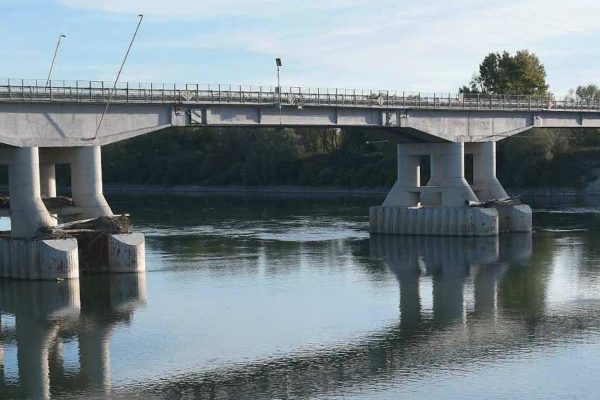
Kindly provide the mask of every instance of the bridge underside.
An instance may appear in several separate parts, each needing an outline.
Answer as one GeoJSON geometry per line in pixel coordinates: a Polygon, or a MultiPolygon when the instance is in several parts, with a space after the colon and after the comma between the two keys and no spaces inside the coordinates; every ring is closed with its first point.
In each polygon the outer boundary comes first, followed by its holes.
{"type": "Polygon", "coordinates": [[[497,141],[535,127],[546,128],[600,128],[600,113],[587,111],[537,110],[491,110],[439,109],[336,107],[318,106],[305,107],[241,104],[112,104],[96,135],[97,128],[106,104],[40,103],[0,103],[0,143],[20,147],[62,147],[104,145],[174,126],[209,126],[230,127],[249,126],[280,127],[352,127],[385,129],[425,142],[466,142],[497,141]]]}

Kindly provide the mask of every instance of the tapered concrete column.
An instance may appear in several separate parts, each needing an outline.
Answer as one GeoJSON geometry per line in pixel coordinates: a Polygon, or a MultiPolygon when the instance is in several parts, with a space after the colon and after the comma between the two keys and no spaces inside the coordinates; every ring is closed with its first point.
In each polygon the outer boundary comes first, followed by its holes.
{"type": "Polygon", "coordinates": [[[11,235],[16,238],[32,238],[40,228],[55,226],[57,221],[53,219],[41,200],[40,187],[39,152],[37,147],[30,147],[28,148],[16,148],[12,150],[12,158],[9,168],[9,187],[11,218],[11,235]]]}
{"type": "Polygon", "coordinates": [[[419,194],[412,189],[420,186],[420,176],[419,155],[406,154],[403,150],[403,145],[399,144],[397,146],[397,180],[384,202],[382,206],[391,206],[410,207],[419,205],[419,194]]]}
{"type": "MultiPolygon", "coordinates": [[[[425,186],[443,186],[444,173],[442,161],[439,155],[435,154],[430,154],[430,178],[425,186]]],[[[424,192],[421,196],[421,204],[424,206],[441,206],[441,193],[437,192],[424,192]]]]}
{"type": "Polygon", "coordinates": [[[477,201],[477,198],[465,178],[464,171],[464,143],[448,143],[443,145],[442,151],[439,154],[439,166],[443,174],[443,185],[447,188],[442,192],[441,203],[442,207],[457,207],[464,206],[466,201],[477,201]]]}
{"type": "Polygon", "coordinates": [[[482,142],[480,143],[471,143],[468,145],[473,155],[473,186],[477,196],[480,201],[487,201],[493,199],[500,199],[509,197],[496,176],[496,142],[482,142]]]}
{"type": "Polygon", "coordinates": [[[40,180],[41,196],[44,198],[49,198],[56,197],[56,179],[55,164],[50,164],[40,163],[40,180]]]}
{"type": "Polygon", "coordinates": [[[82,212],[82,217],[87,218],[93,218],[103,216],[111,216],[112,212],[103,195],[101,159],[101,151],[100,146],[91,146],[87,147],[77,147],[73,149],[73,154],[71,168],[71,174],[72,196],[74,205],[80,208],[82,212]]]}

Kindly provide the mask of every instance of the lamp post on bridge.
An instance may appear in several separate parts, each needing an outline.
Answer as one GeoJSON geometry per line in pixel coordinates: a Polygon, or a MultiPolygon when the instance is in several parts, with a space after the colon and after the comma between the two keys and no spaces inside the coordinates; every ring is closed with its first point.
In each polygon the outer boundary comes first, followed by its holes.
{"type": "Polygon", "coordinates": [[[281,95],[280,76],[280,69],[282,65],[282,61],[281,58],[276,58],[275,61],[276,61],[277,73],[277,86],[278,102],[278,106],[280,110],[282,106],[281,103],[281,95]]]}
{"type": "Polygon", "coordinates": [[[54,53],[51,64],[46,84],[45,88],[46,87],[47,88],[50,82],[51,74],[52,73],[59,47],[61,43],[61,39],[67,37],[63,34],[60,34],[58,38],[54,53]]]}

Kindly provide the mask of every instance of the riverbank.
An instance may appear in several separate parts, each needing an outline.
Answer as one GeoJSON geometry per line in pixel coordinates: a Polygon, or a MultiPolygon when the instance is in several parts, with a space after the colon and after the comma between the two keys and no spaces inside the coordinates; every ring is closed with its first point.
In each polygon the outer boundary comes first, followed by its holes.
{"type": "MultiPolygon", "coordinates": [[[[180,194],[217,194],[221,193],[240,194],[289,195],[331,195],[336,196],[340,195],[363,196],[386,196],[390,189],[386,187],[366,188],[328,187],[300,186],[179,186],[140,185],[124,184],[106,184],[103,190],[108,194],[168,194],[173,193],[180,194]]],[[[520,195],[530,197],[552,197],[594,195],[600,195],[600,192],[592,192],[581,189],[566,187],[545,187],[543,188],[508,188],[507,192],[512,196],[520,195]]]]}
{"type": "Polygon", "coordinates": [[[292,186],[166,186],[144,185],[114,184],[106,184],[103,191],[108,194],[249,194],[272,195],[290,195],[299,196],[308,195],[312,196],[317,195],[338,196],[342,195],[357,196],[385,196],[389,192],[390,188],[350,188],[328,187],[292,186]]]}
{"type": "MultiPolygon", "coordinates": [[[[387,195],[391,189],[386,187],[379,187],[371,188],[367,187],[359,188],[337,187],[293,186],[242,186],[238,185],[226,186],[198,186],[194,185],[184,186],[141,185],[131,184],[113,184],[109,183],[104,185],[104,193],[109,194],[152,194],[156,195],[165,194],[254,194],[258,195],[329,196],[356,196],[379,197],[387,195]]],[[[507,188],[507,193],[512,196],[539,197],[563,197],[586,196],[600,196],[600,190],[581,189],[568,187],[543,187],[541,188],[507,188]]],[[[58,193],[65,195],[70,193],[70,187],[58,187],[58,193]]],[[[0,194],[8,195],[8,187],[0,184],[0,194]]]]}

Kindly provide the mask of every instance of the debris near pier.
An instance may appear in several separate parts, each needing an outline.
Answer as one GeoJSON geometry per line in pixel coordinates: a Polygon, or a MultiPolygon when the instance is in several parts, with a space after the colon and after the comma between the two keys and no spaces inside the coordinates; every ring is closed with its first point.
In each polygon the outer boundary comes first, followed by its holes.
{"type": "Polygon", "coordinates": [[[131,222],[128,214],[122,215],[104,216],[96,218],[74,221],[61,224],[55,227],[48,227],[40,229],[34,239],[56,239],[69,238],[73,237],[78,239],[83,236],[104,236],[112,234],[116,234],[131,233],[131,222]]]}
{"type": "Polygon", "coordinates": [[[96,218],[81,220],[60,224],[57,229],[67,231],[90,230],[98,232],[113,234],[126,233],[131,233],[131,224],[128,213],[122,215],[104,216],[96,218]]]}
{"type": "Polygon", "coordinates": [[[514,206],[522,204],[521,201],[520,196],[516,196],[512,197],[508,197],[501,199],[494,199],[487,201],[483,202],[469,201],[465,201],[465,205],[469,207],[489,208],[500,207],[514,206]]]}
{"type": "Polygon", "coordinates": [[[73,201],[71,198],[64,196],[56,196],[58,197],[44,198],[42,200],[47,209],[51,210],[54,209],[58,209],[60,208],[73,206],[73,201]]]}

